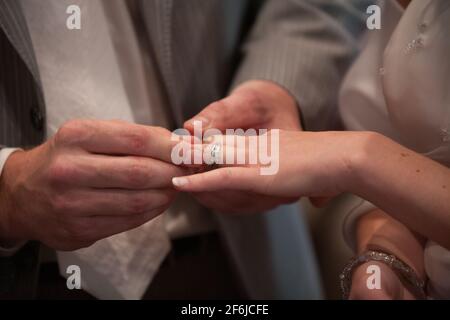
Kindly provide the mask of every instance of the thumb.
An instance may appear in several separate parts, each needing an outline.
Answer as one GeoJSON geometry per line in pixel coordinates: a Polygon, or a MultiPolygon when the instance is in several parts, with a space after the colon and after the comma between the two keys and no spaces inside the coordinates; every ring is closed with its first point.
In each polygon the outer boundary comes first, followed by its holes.
{"type": "Polygon", "coordinates": [[[203,131],[208,129],[213,128],[217,129],[223,132],[228,128],[230,128],[230,113],[234,113],[230,109],[230,105],[227,100],[228,98],[222,100],[212,103],[206,107],[206,108],[193,118],[189,120],[185,123],[184,127],[192,133],[194,132],[194,126],[195,122],[201,122],[203,131]]]}
{"type": "Polygon", "coordinates": [[[196,116],[185,123],[184,127],[192,133],[194,129],[194,122],[198,121],[202,122],[202,129],[205,130],[212,128],[218,129],[223,132],[227,129],[238,129],[236,128],[246,129],[254,127],[260,119],[259,118],[257,112],[257,106],[254,106],[252,102],[240,95],[233,95],[223,99],[215,102],[209,105],[201,112],[196,116]]]}

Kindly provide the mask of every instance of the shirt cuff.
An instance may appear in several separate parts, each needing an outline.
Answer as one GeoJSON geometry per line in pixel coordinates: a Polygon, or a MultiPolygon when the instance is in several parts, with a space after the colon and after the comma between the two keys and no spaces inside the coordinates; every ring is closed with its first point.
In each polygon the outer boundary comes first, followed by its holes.
{"type": "Polygon", "coordinates": [[[4,148],[0,150],[0,176],[1,176],[4,166],[7,160],[11,154],[22,149],[16,148],[4,148]]]}
{"type": "MultiPolygon", "coordinates": [[[[0,257],[6,257],[14,255],[14,254],[22,248],[25,244],[26,243],[21,243],[12,247],[8,247],[4,246],[0,241],[0,257]]],[[[22,149],[14,148],[5,148],[0,150],[0,176],[1,176],[4,166],[7,160],[11,154],[17,151],[21,150],[22,149]]]]}
{"type": "Polygon", "coordinates": [[[357,249],[356,236],[356,224],[359,218],[365,214],[366,214],[378,208],[373,204],[361,198],[352,195],[353,199],[352,200],[353,202],[351,208],[346,215],[343,222],[343,236],[346,243],[356,254],[357,249]]]}

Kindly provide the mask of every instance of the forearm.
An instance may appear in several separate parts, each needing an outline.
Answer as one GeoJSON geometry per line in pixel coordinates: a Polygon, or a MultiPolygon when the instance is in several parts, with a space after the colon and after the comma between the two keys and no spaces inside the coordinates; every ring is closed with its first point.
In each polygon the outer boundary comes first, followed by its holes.
{"type": "Polygon", "coordinates": [[[358,255],[368,250],[380,250],[387,253],[393,254],[413,268],[420,278],[425,279],[424,263],[423,256],[425,239],[415,233],[399,222],[380,210],[375,210],[364,215],[358,220],[356,228],[356,238],[358,255]]]}
{"type": "Polygon", "coordinates": [[[355,148],[359,149],[351,153],[348,167],[350,176],[348,190],[369,201],[411,229],[449,249],[450,247],[450,239],[448,235],[450,231],[450,170],[445,167],[382,136],[375,134],[367,134],[363,139],[363,143],[355,148]]]}
{"type": "MultiPolygon", "coordinates": [[[[381,251],[395,256],[411,267],[422,281],[426,281],[426,274],[424,268],[423,249],[424,239],[411,231],[403,225],[379,209],[376,209],[364,215],[357,221],[356,231],[357,250],[360,255],[369,250],[381,251]]],[[[352,276],[352,285],[350,295],[350,299],[414,299],[418,297],[414,295],[415,290],[404,282],[395,269],[381,262],[375,261],[369,261],[354,269],[352,276]],[[380,268],[381,275],[380,284],[380,290],[372,290],[368,288],[367,283],[371,274],[367,274],[368,267],[376,265],[380,268]]]]}

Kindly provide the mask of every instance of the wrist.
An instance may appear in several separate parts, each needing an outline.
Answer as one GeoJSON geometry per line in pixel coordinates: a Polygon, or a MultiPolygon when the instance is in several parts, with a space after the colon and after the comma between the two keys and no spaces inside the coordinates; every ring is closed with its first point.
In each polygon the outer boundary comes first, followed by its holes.
{"type": "Polygon", "coordinates": [[[381,251],[389,254],[394,255],[411,267],[418,276],[425,282],[426,276],[424,264],[424,250],[425,240],[391,217],[380,209],[376,209],[361,216],[356,223],[356,235],[358,246],[358,254],[368,251],[381,251]]]}
{"type": "MultiPolygon", "coordinates": [[[[374,282],[378,284],[377,289],[382,291],[392,298],[400,299],[409,298],[425,299],[426,295],[425,288],[427,283],[420,279],[411,267],[395,256],[379,251],[371,251],[369,250],[354,258],[345,266],[343,271],[340,276],[341,282],[341,290],[345,299],[349,298],[350,290],[354,288],[353,283],[362,284],[368,284],[367,289],[375,289],[368,281],[374,282]]],[[[366,291],[361,286],[354,291],[366,291]]]]}
{"type": "Polygon", "coordinates": [[[367,188],[367,184],[370,180],[369,177],[373,174],[373,170],[371,167],[375,155],[382,151],[380,147],[383,143],[384,137],[378,133],[372,132],[351,132],[352,139],[347,139],[346,147],[342,148],[343,152],[342,156],[344,165],[342,170],[340,178],[343,184],[344,192],[352,193],[364,198],[365,192],[367,188]],[[377,152],[373,152],[373,146],[377,146],[377,152]]]}
{"type": "Polygon", "coordinates": [[[400,297],[401,285],[400,281],[394,271],[389,268],[386,264],[376,261],[369,261],[357,267],[356,267],[351,277],[351,286],[349,294],[349,299],[354,300],[380,299],[384,300],[388,299],[391,300],[400,297]],[[379,288],[368,288],[368,279],[373,274],[374,266],[379,268],[382,281],[379,288]]]}

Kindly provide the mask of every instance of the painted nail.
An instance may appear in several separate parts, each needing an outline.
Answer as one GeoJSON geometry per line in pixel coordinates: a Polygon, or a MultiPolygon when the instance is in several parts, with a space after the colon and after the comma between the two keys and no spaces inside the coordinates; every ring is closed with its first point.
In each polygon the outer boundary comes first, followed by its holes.
{"type": "Polygon", "coordinates": [[[177,178],[173,178],[172,181],[173,185],[177,187],[181,187],[187,185],[189,182],[187,178],[179,177],[177,178]]]}

